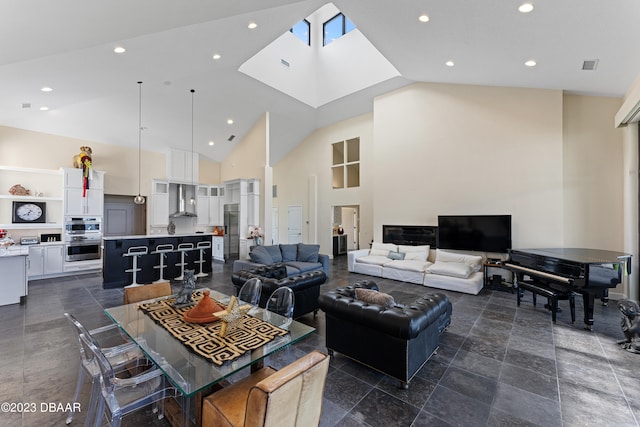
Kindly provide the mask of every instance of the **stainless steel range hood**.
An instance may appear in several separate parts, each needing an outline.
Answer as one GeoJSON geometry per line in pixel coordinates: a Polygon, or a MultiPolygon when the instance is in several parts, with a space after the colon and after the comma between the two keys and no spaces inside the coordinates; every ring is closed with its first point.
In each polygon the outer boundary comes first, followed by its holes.
{"type": "MultiPolygon", "coordinates": [[[[178,210],[170,215],[170,218],[187,217],[196,217],[197,215],[193,212],[187,211],[187,204],[185,192],[185,184],[177,184],[177,201],[178,203],[177,208],[178,210]]],[[[195,206],[192,206],[191,209],[195,209],[195,206]]]]}

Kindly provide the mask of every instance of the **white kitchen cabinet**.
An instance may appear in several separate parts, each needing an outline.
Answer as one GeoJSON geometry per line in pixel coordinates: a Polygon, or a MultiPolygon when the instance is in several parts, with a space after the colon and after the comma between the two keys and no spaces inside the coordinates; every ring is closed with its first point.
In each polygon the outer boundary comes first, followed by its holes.
{"type": "Polygon", "coordinates": [[[209,226],[219,226],[223,225],[224,211],[223,213],[224,201],[224,187],[218,186],[210,186],[209,209],[209,226]]]}
{"type": "Polygon", "coordinates": [[[212,256],[214,260],[224,262],[224,236],[213,236],[212,241],[213,248],[212,249],[212,256]]]}
{"type": "Polygon", "coordinates": [[[252,179],[247,182],[247,221],[249,226],[256,226],[260,225],[260,194],[259,196],[260,181],[257,179],[252,179]]]}
{"type": "Polygon", "coordinates": [[[154,227],[161,226],[165,227],[169,225],[169,182],[153,179],[152,183],[151,206],[152,204],[151,225],[154,227]]]}
{"type": "Polygon", "coordinates": [[[196,223],[197,226],[208,226],[210,223],[210,187],[207,185],[198,185],[196,188],[196,216],[197,214],[196,223]]]}
{"type": "Polygon", "coordinates": [[[0,282],[0,306],[4,305],[20,303],[20,298],[27,295],[27,273],[26,268],[27,262],[27,258],[26,254],[11,256],[0,256],[0,271],[2,271],[2,279],[0,282]]]}
{"type": "Polygon", "coordinates": [[[167,177],[170,182],[183,183],[197,183],[199,179],[199,155],[190,151],[175,149],[169,149],[167,157],[167,177]]]}
{"type": "Polygon", "coordinates": [[[55,245],[35,245],[29,247],[29,261],[28,274],[29,278],[45,277],[47,276],[56,275],[63,272],[64,256],[64,244],[55,245]]]}
{"type": "Polygon", "coordinates": [[[82,169],[70,168],[64,168],[64,216],[103,216],[104,202],[104,172],[92,170],[92,177],[89,181],[89,187],[86,191],[86,195],[83,195],[83,173],[82,169]]]}

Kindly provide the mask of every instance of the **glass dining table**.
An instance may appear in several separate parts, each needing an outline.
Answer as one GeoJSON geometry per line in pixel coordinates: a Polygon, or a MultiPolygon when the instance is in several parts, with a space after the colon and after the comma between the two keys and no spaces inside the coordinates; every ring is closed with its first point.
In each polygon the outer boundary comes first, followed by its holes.
{"type": "MultiPolygon", "coordinates": [[[[266,357],[301,340],[315,331],[315,328],[260,308],[253,308],[248,314],[287,331],[287,335],[279,336],[256,349],[249,351],[235,359],[218,365],[191,351],[184,344],[174,337],[162,326],[157,323],[140,309],[141,304],[172,298],[172,296],[141,302],[104,309],[107,316],[112,319],[127,336],[140,347],[149,360],[153,362],[182,394],[182,426],[189,426],[193,422],[196,427],[201,426],[201,398],[212,391],[214,387],[230,376],[247,367],[254,369],[261,366],[266,357]]],[[[210,297],[224,305],[229,301],[229,296],[210,289],[210,297]]]]}

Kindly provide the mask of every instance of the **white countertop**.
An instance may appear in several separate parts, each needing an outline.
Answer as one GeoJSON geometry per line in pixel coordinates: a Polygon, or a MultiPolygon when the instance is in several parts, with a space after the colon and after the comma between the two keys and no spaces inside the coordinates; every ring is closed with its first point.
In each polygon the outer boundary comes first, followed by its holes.
{"type": "Polygon", "coordinates": [[[140,235],[118,236],[107,236],[103,237],[103,240],[118,240],[141,239],[147,239],[168,238],[191,237],[210,236],[214,236],[210,233],[186,233],[184,234],[160,234],[140,235]]]}

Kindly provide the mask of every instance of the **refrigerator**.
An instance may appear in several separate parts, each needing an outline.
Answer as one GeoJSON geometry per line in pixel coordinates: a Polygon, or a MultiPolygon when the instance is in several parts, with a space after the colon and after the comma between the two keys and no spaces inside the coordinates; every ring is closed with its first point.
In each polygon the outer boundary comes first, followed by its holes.
{"type": "Polygon", "coordinates": [[[224,254],[225,260],[234,260],[239,258],[239,243],[240,239],[239,232],[239,204],[224,204],[224,254]]]}

